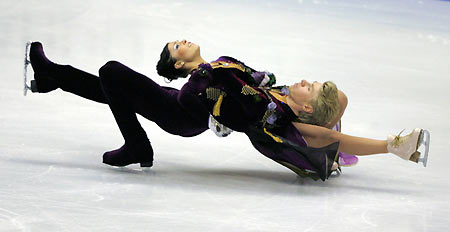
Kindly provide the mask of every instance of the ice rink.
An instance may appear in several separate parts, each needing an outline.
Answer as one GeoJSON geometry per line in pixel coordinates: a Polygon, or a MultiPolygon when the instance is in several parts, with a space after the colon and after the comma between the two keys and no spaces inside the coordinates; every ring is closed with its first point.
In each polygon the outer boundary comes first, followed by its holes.
{"type": "MultiPolygon", "coordinates": [[[[46,1],[0,0],[0,231],[301,231],[450,231],[450,155],[448,151],[450,127],[450,1],[421,0],[376,1],[364,0],[289,0],[283,1],[231,0],[227,1],[101,0],[94,1],[52,0],[46,1]],[[23,97],[23,60],[26,41],[41,41],[49,58],[60,64],[69,64],[94,74],[109,60],[117,60],[163,84],[165,80],[157,75],[155,67],[162,49],[167,41],[186,39],[200,45],[204,59],[213,60],[222,55],[232,56],[259,70],[269,70],[277,75],[278,84],[291,84],[300,80],[334,81],[348,96],[349,104],[343,118],[343,133],[384,140],[389,133],[398,134],[403,128],[407,133],[416,127],[427,128],[432,135],[428,167],[405,161],[391,154],[362,157],[356,166],[344,168],[341,176],[331,178],[324,182],[303,178],[258,153],[244,134],[234,133],[226,138],[218,138],[210,130],[194,138],[183,138],[167,134],[151,122],[139,117],[152,143],[155,153],[154,167],[144,173],[136,164],[125,168],[112,168],[101,163],[103,152],[121,147],[123,140],[108,106],[89,101],[60,90],[45,94],[30,93],[23,97]]],[[[178,80],[168,85],[180,88],[186,80],[178,80]]]]}

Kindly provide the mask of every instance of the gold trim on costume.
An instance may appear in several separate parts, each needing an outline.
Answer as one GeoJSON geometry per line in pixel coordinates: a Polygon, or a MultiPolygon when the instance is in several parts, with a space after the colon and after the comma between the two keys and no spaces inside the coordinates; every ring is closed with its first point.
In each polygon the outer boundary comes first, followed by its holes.
{"type": "Polygon", "coordinates": [[[278,100],[282,102],[287,103],[287,95],[282,95],[276,91],[270,90],[269,92],[278,100]]]}
{"type": "Polygon", "coordinates": [[[218,99],[213,108],[213,116],[220,116],[220,109],[225,93],[224,93],[220,95],[218,99]]]}
{"type": "Polygon", "coordinates": [[[267,110],[266,111],[262,119],[261,120],[262,124],[263,122],[263,127],[265,127],[267,118],[271,116],[270,115],[273,113],[271,111],[267,110]]]}
{"type": "Polygon", "coordinates": [[[280,138],[273,135],[272,133],[268,132],[266,128],[264,128],[264,132],[271,137],[273,138],[271,139],[275,139],[273,140],[279,143],[283,143],[283,142],[280,138]]]}
{"type": "Polygon", "coordinates": [[[211,100],[216,101],[219,99],[220,95],[224,94],[225,95],[224,98],[226,95],[226,93],[220,89],[211,87],[208,87],[206,90],[207,99],[211,100]]]}
{"type": "Polygon", "coordinates": [[[216,62],[211,62],[210,64],[213,69],[216,68],[234,68],[238,69],[243,72],[246,72],[245,68],[242,65],[228,62],[220,61],[214,61],[216,62]]]}
{"type": "Polygon", "coordinates": [[[259,94],[259,92],[253,88],[248,85],[244,85],[242,88],[242,89],[241,93],[245,95],[255,95],[259,94]]]}

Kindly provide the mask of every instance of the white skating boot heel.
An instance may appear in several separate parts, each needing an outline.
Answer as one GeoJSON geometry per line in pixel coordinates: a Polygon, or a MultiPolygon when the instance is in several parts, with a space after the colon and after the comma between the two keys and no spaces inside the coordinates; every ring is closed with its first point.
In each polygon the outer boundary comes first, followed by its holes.
{"type": "Polygon", "coordinates": [[[397,136],[392,135],[388,135],[387,143],[388,142],[387,148],[388,152],[396,155],[405,160],[410,160],[417,163],[422,162],[424,166],[426,166],[429,148],[429,132],[425,130],[419,128],[415,128],[409,135],[403,136],[399,136],[403,131],[397,136]],[[419,146],[423,144],[425,145],[425,154],[421,158],[421,152],[418,151],[419,146]]]}

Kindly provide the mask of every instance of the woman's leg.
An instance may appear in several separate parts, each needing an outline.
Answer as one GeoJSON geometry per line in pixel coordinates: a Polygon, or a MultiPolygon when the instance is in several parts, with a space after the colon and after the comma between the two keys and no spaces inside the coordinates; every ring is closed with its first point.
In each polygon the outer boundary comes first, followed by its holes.
{"type": "Polygon", "coordinates": [[[340,152],[362,155],[367,155],[376,154],[387,153],[387,140],[380,140],[370,139],[347,135],[327,128],[314,125],[307,124],[301,123],[292,123],[300,132],[303,136],[307,142],[309,147],[322,147],[338,141],[340,142],[339,149],[340,152]]]}
{"type": "Polygon", "coordinates": [[[421,136],[423,136],[423,130],[419,129],[416,129],[408,135],[400,137],[401,136],[394,136],[390,135],[387,140],[378,140],[352,136],[348,135],[322,127],[300,123],[293,123],[296,128],[301,132],[308,144],[308,146],[315,147],[322,147],[335,142],[339,142],[339,151],[347,153],[356,154],[360,156],[388,153],[392,153],[406,160],[410,159],[416,162],[419,160],[419,154],[417,149],[421,142],[421,136]]]}
{"type": "Polygon", "coordinates": [[[339,132],[335,132],[333,136],[335,140],[340,142],[339,151],[345,153],[356,154],[359,156],[388,153],[387,146],[387,140],[381,140],[371,139],[343,134],[339,132]]]}

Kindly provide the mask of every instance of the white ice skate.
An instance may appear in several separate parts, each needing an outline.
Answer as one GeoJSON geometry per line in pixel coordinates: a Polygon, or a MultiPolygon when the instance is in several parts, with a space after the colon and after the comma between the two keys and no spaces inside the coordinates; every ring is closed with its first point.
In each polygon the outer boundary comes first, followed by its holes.
{"type": "Polygon", "coordinates": [[[24,87],[23,91],[25,97],[29,88],[31,91],[31,87],[27,84],[27,68],[30,63],[30,59],[29,56],[31,43],[29,40],[26,44],[25,51],[24,68],[24,87]]]}
{"type": "Polygon", "coordinates": [[[403,136],[399,136],[403,131],[397,136],[391,135],[388,136],[388,144],[387,148],[389,152],[394,154],[405,160],[410,160],[417,163],[422,162],[426,168],[429,149],[430,141],[430,133],[426,130],[421,129],[416,127],[409,135],[403,136]],[[418,150],[421,145],[424,145],[424,151],[422,155],[418,150]]]}

